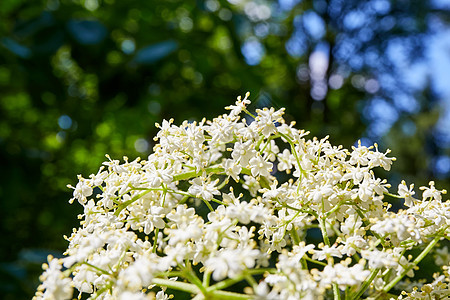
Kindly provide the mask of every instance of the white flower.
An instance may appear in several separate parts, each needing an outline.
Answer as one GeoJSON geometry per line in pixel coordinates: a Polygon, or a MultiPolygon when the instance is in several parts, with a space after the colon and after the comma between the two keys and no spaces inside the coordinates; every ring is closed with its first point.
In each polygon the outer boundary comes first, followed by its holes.
{"type": "Polygon", "coordinates": [[[360,168],[359,166],[355,167],[351,166],[346,168],[346,172],[339,181],[344,182],[348,180],[353,180],[353,184],[358,184],[364,179],[365,175],[371,169],[367,167],[360,168]]]}
{"type": "Polygon", "coordinates": [[[155,273],[162,271],[158,264],[158,258],[156,254],[152,253],[146,253],[136,258],[134,262],[130,263],[130,265],[119,273],[118,278],[117,284],[125,288],[130,291],[136,292],[144,288],[148,287],[151,283],[155,273]]]}
{"type": "Polygon", "coordinates": [[[414,198],[412,196],[415,194],[414,189],[414,184],[411,184],[408,189],[405,181],[403,180],[398,186],[398,192],[399,196],[404,198],[405,200],[405,206],[411,207],[414,203],[413,202],[414,198]]]}
{"type": "Polygon", "coordinates": [[[350,256],[354,255],[357,251],[359,252],[364,249],[368,248],[368,243],[363,237],[358,235],[354,235],[347,238],[345,242],[344,241],[345,246],[342,248],[341,252],[346,255],[350,256]]]}
{"type": "Polygon", "coordinates": [[[208,179],[200,177],[196,177],[198,178],[194,178],[191,182],[192,185],[189,187],[188,192],[194,195],[194,196],[208,201],[212,199],[214,194],[215,195],[220,195],[220,192],[218,191],[216,186],[218,182],[218,180],[211,182],[208,179]]]}
{"type": "Polygon", "coordinates": [[[164,213],[164,208],[155,206],[152,206],[145,216],[144,227],[144,233],[149,235],[151,231],[152,232],[155,227],[161,229],[165,228],[164,216],[163,211],[164,213]]]}
{"type": "Polygon", "coordinates": [[[352,150],[350,160],[349,159],[350,164],[355,165],[365,166],[369,164],[369,159],[367,155],[370,151],[371,147],[362,146],[360,140],[358,140],[358,147],[356,147],[352,146],[352,150]]]}
{"type": "Polygon", "coordinates": [[[277,187],[279,181],[275,180],[274,181],[270,187],[270,189],[266,189],[266,188],[259,190],[263,193],[263,197],[269,199],[275,199],[280,197],[284,197],[286,195],[287,189],[286,191],[286,186],[283,186],[277,187]]]}
{"type": "Polygon", "coordinates": [[[239,162],[242,167],[247,167],[250,160],[251,159],[255,156],[256,152],[253,148],[254,148],[252,141],[248,141],[243,143],[239,142],[235,142],[231,155],[234,160],[239,162]]]}
{"type": "Polygon", "coordinates": [[[375,142],[374,146],[376,150],[377,151],[370,151],[367,156],[370,161],[370,166],[375,167],[379,166],[383,167],[386,171],[390,170],[392,164],[396,159],[395,157],[389,158],[385,156],[391,152],[388,148],[387,150],[384,154],[379,152],[378,150],[378,146],[375,142]]]}
{"type": "Polygon", "coordinates": [[[80,204],[85,204],[87,200],[87,197],[91,196],[93,192],[93,189],[90,183],[90,180],[87,180],[79,176],[79,181],[76,186],[75,188],[70,185],[68,185],[69,188],[73,188],[74,190],[73,195],[73,199],[77,199],[80,204]]]}
{"type": "Polygon", "coordinates": [[[191,208],[186,209],[185,205],[178,206],[176,211],[173,211],[167,215],[167,218],[173,222],[171,227],[172,227],[168,233],[169,238],[169,245],[173,245],[186,242],[191,239],[197,239],[202,236],[203,232],[203,225],[204,221],[199,216],[195,214],[195,210],[191,208]]]}
{"type": "MultiPolygon", "coordinates": [[[[283,109],[259,109],[254,119],[239,116],[250,102],[247,95],[228,108],[231,112],[212,119],[193,122],[183,121],[180,126],[173,125],[173,120],[163,121],[155,140],[160,140],[147,160],[120,161],[109,158],[96,174],[86,179],[80,176],[70,202],[77,200],[83,207],[79,225],[66,240],[70,242],[63,259],[50,259],[41,278],[42,282],[36,294],[35,299],[67,299],[72,297],[72,288],[85,295],[81,298],[116,299],[150,299],[166,300],[172,297],[159,290],[166,288],[188,290],[200,298],[205,288],[212,298],[226,297],[228,292],[218,290],[237,280],[245,279],[247,296],[259,299],[321,299],[330,295],[333,283],[353,297],[373,269],[381,269],[367,286],[367,297],[386,287],[389,281],[408,270],[406,276],[414,276],[417,245],[430,245],[450,234],[450,201],[441,201],[445,190],[436,190],[433,182],[423,189],[423,200],[414,199],[413,185],[407,186],[403,180],[398,187],[398,195],[404,199],[407,208],[392,212],[384,197],[390,187],[386,179],[376,177],[373,168],[382,167],[388,172],[394,159],[378,151],[377,145],[366,147],[359,144],[350,151],[340,146],[332,146],[327,137],[305,140],[306,131],[294,129],[294,121],[288,126],[282,117],[283,109]],[[271,177],[273,162],[279,171],[271,177]],[[328,265],[318,267],[311,259],[320,265],[325,260],[328,265]],[[216,282],[209,283],[209,273],[216,282]],[[325,221],[325,229],[317,223],[325,221]],[[321,238],[322,243],[311,244],[321,238]],[[233,188],[240,193],[236,198],[233,188]]],[[[445,297],[449,289],[444,280],[449,273],[445,268],[443,277],[409,294],[413,299],[425,294],[428,298],[445,297]]],[[[437,266],[448,262],[448,248],[435,250],[437,266]]]]}
{"type": "Polygon", "coordinates": [[[40,279],[42,283],[39,287],[35,299],[61,300],[68,299],[72,299],[73,288],[73,284],[70,278],[66,278],[61,271],[62,265],[62,260],[51,257],[53,256],[48,256],[48,264],[44,264],[43,267],[45,271],[41,276],[40,279]]]}
{"type": "Polygon", "coordinates": [[[205,127],[206,132],[211,135],[211,139],[210,144],[215,145],[222,143],[227,143],[233,141],[233,136],[235,124],[231,118],[224,117],[220,116],[220,117],[214,119],[214,122],[208,122],[208,126],[205,127]]]}
{"type": "Polygon", "coordinates": [[[155,299],[158,300],[168,300],[172,298],[171,296],[166,294],[162,291],[160,291],[155,295],[155,299]]]}
{"type": "Polygon", "coordinates": [[[227,159],[223,164],[223,166],[227,175],[232,177],[236,182],[239,182],[239,175],[242,169],[242,168],[235,160],[231,159],[227,159]]]}
{"type": "Polygon", "coordinates": [[[441,266],[449,264],[450,260],[450,255],[449,250],[447,246],[442,247],[444,248],[436,249],[435,251],[436,255],[435,256],[435,261],[436,265],[441,266]]]}
{"type": "Polygon", "coordinates": [[[230,205],[226,207],[226,215],[231,219],[235,219],[239,220],[239,222],[243,224],[247,224],[250,223],[252,213],[253,205],[248,203],[244,201],[245,202],[238,202],[231,204],[230,205]]]}
{"type": "Polygon", "coordinates": [[[329,285],[332,283],[337,283],[342,291],[343,290],[350,286],[357,286],[361,284],[370,274],[370,270],[364,270],[364,266],[357,264],[351,267],[348,267],[342,264],[337,264],[333,266],[327,265],[321,273],[321,285],[329,285]]]}
{"type": "Polygon", "coordinates": [[[349,235],[353,233],[358,231],[358,229],[362,226],[362,222],[359,216],[355,214],[351,214],[348,218],[345,219],[345,222],[341,223],[341,226],[340,226],[342,233],[349,235]]]}
{"type": "Polygon", "coordinates": [[[257,192],[261,189],[261,187],[258,181],[254,178],[252,176],[244,175],[243,177],[245,182],[244,183],[242,186],[244,188],[248,190],[253,197],[256,196],[257,192]]]}
{"type": "Polygon", "coordinates": [[[279,111],[275,111],[273,107],[269,109],[265,108],[262,110],[258,109],[255,111],[259,114],[258,115],[256,119],[260,128],[261,132],[266,138],[270,136],[272,134],[276,132],[276,128],[274,122],[280,119],[283,113],[284,109],[280,109],[279,111]]]}
{"type": "Polygon", "coordinates": [[[213,272],[212,276],[214,280],[219,281],[227,277],[233,278],[241,273],[245,269],[251,268],[255,265],[255,261],[261,253],[256,249],[252,249],[249,247],[244,248],[234,249],[223,249],[214,256],[210,257],[205,263],[206,267],[213,272]]]}
{"type": "Polygon", "coordinates": [[[293,246],[292,252],[292,256],[291,258],[295,261],[300,261],[304,256],[307,253],[315,248],[315,245],[311,244],[306,245],[306,243],[304,242],[302,242],[298,245],[293,246]]]}
{"type": "Polygon", "coordinates": [[[385,267],[388,268],[394,268],[398,266],[398,259],[394,257],[395,256],[391,253],[384,252],[377,249],[372,249],[374,250],[362,250],[361,253],[362,257],[369,261],[369,265],[372,269],[385,267]]]}
{"type": "Polygon", "coordinates": [[[172,168],[168,167],[169,168],[160,168],[153,163],[147,163],[143,168],[146,172],[142,175],[144,181],[148,181],[151,187],[155,188],[160,187],[162,183],[168,184],[172,182],[173,178],[172,173],[173,175],[173,171],[172,168]]]}
{"type": "Polygon", "coordinates": [[[255,294],[255,299],[258,300],[273,300],[280,299],[280,297],[279,293],[275,290],[270,290],[266,282],[267,281],[260,281],[258,285],[254,292],[255,294]]]}
{"type": "Polygon", "coordinates": [[[441,194],[446,194],[447,191],[445,190],[440,191],[435,188],[434,183],[435,185],[434,181],[430,181],[429,183],[430,187],[425,187],[423,186],[419,188],[422,190],[423,190],[423,200],[425,200],[429,198],[434,199],[441,202],[442,198],[441,194]]]}
{"type": "Polygon", "coordinates": [[[337,248],[336,245],[332,245],[331,247],[327,245],[326,245],[320,250],[314,250],[314,255],[313,253],[312,259],[323,260],[332,257],[337,257],[341,258],[342,256],[341,250],[337,248]]]}
{"type": "Polygon", "coordinates": [[[151,300],[152,298],[151,296],[142,292],[133,292],[126,290],[125,290],[117,296],[117,299],[122,300],[151,300]]]}
{"type": "Polygon", "coordinates": [[[324,197],[328,197],[333,194],[333,189],[331,185],[329,184],[325,184],[323,185],[318,185],[313,191],[311,197],[312,201],[316,203],[320,203],[324,197]]]}
{"type": "Polygon", "coordinates": [[[405,241],[409,239],[419,242],[421,237],[420,231],[420,227],[421,223],[412,215],[402,214],[395,214],[391,213],[386,215],[384,220],[377,221],[371,228],[371,230],[377,233],[381,236],[384,237],[388,235],[392,243],[397,247],[401,241],[405,241]]]}
{"type": "Polygon", "coordinates": [[[264,160],[274,162],[276,159],[277,155],[280,151],[274,140],[270,140],[263,148],[261,151],[263,152],[263,156],[264,160]]]}
{"type": "Polygon", "coordinates": [[[293,155],[292,155],[288,149],[284,149],[282,153],[277,155],[278,159],[278,163],[277,167],[280,172],[286,171],[292,169],[293,164],[295,160],[293,155]]]}
{"type": "Polygon", "coordinates": [[[239,115],[246,106],[247,105],[251,103],[249,99],[248,101],[248,96],[249,98],[250,94],[248,91],[245,95],[245,98],[241,100],[241,96],[238,96],[234,106],[232,105],[225,107],[225,109],[230,110],[231,110],[229,115],[233,118],[239,115]]]}
{"type": "Polygon", "coordinates": [[[371,199],[373,195],[374,191],[374,186],[372,177],[369,173],[365,173],[364,176],[364,180],[359,185],[358,193],[358,197],[363,201],[367,201],[371,199]]]}

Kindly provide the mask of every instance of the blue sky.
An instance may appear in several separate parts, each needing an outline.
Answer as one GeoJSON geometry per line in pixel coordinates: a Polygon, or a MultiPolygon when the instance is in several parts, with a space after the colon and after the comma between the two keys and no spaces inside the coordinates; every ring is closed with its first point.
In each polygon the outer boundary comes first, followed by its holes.
{"type": "MultiPolygon", "coordinates": [[[[401,38],[391,39],[385,51],[397,70],[390,73],[382,69],[378,71],[377,77],[369,78],[354,76],[350,79],[356,88],[363,89],[374,96],[368,101],[363,113],[369,121],[367,135],[371,139],[379,139],[389,131],[391,127],[402,113],[413,114],[420,110],[420,105],[414,97],[414,92],[423,90],[430,81],[433,92],[437,99],[436,105],[441,114],[433,133],[435,140],[441,148],[450,148],[450,27],[435,16],[427,19],[429,31],[424,41],[424,57],[417,60],[410,60],[407,53],[411,48],[407,40],[401,38]],[[382,99],[376,92],[381,88],[388,91],[393,96],[391,100],[382,99]],[[397,87],[399,83],[404,84],[406,89],[402,90],[397,87]]],[[[312,85],[312,97],[319,102],[324,99],[328,88],[333,88],[334,83],[338,87],[343,78],[338,74],[333,78],[333,82],[327,85],[321,69],[326,69],[328,65],[327,57],[328,47],[321,42],[325,32],[325,23],[314,10],[308,10],[293,19],[295,29],[290,39],[285,45],[288,53],[295,58],[304,55],[311,40],[318,43],[309,60],[309,74],[312,85]]],[[[386,15],[383,22],[376,24],[388,30],[394,26],[395,21],[389,22],[390,1],[384,0],[371,0],[369,6],[369,10],[356,10],[345,17],[343,25],[348,30],[358,30],[361,34],[355,39],[349,38],[341,42],[342,50],[336,54],[349,63],[350,67],[357,71],[363,62],[367,64],[377,66],[379,58],[377,54],[372,55],[372,64],[370,53],[366,53],[362,56],[354,54],[358,43],[364,43],[364,37],[374,33],[370,28],[365,28],[365,18],[371,18],[377,15],[386,15]]],[[[277,5],[269,1],[255,1],[229,0],[233,4],[240,5],[252,21],[256,22],[258,18],[262,18],[265,24],[270,23],[269,17],[275,18],[290,10],[300,0],[279,0],[277,5]],[[257,11],[264,9],[265,13],[263,17],[257,11]],[[271,13],[266,12],[268,7],[272,9],[271,13]],[[256,4],[249,6],[250,2],[256,4]]],[[[255,29],[255,36],[248,37],[241,50],[249,65],[257,65],[265,54],[265,50],[259,39],[264,38],[268,31],[264,29],[260,35],[255,29]]],[[[435,159],[434,168],[437,173],[450,175],[450,156],[439,156],[435,159]]],[[[402,128],[405,135],[415,135],[415,124],[411,121],[403,123],[402,128]]],[[[450,10],[450,0],[433,0],[432,5],[437,8],[450,10]]],[[[319,0],[314,3],[315,9],[322,2],[319,0]]]]}

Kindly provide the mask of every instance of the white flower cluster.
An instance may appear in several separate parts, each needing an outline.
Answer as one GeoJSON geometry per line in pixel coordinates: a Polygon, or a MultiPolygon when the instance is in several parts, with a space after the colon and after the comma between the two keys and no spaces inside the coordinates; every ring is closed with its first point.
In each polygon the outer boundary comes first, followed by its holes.
{"type": "MultiPolygon", "coordinates": [[[[67,239],[71,243],[62,259],[50,258],[35,299],[71,299],[74,289],[86,299],[170,299],[167,288],[188,293],[198,299],[345,299],[359,299],[362,295],[384,297],[407,276],[413,276],[423,258],[434,251],[434,247],[450,236],[450,201],[442,201],[443,191],[437,190],[431,181],[429,187],[422,187],[422,198],[414,198],[414,187],[401,183],[396,194],[389,193],[387,180],[376,177],[373,168],[380,167],[388,172],[394,159],[379,151],[377,145],[370,147],[359,145],[349,150],[331,145],[328,139],[306,139],[307,132],[295,129],[293,124],[286,124],[283,118],[284,109],[261,109],[253,115],[247,109],[249,93],[227,109],[231,111],[210,121],[184,122],[179,126],[173,125],[173,120],[163,121],[155,138],[159,142],[147,160],[123,161],[108,159],[98,173],[86,178],[80,176],[71,201],[77,200],[84,208],[80,224],[67,239]],[[384,198],[404,198],[405,209],[394,212],[384,198]]],[[[422,293],[448,298],[450,291],[448,273],[444,272],[419,292],[417,288],[399,296],[415,299],[422,293]]],[[[439,250],[440,266],[448,268],[448,251],[439,250]]]]}

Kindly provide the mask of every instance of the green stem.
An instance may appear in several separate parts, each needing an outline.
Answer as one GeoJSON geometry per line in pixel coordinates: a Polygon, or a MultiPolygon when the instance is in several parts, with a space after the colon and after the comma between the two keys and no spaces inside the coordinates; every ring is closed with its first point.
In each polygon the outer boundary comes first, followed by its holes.
{"type": "Polygon", "coordinates": [[[209,271],[207,268],[203,274],[203,280],[202,282],[203,286],[208,287],[209,287],[210,283],[211,273],[210,269],[209,271]]]}
{"type": "Polygon", "coordinates": [[[401,199],[403,199],[406,198],[398,195],[392,194],[388,192],[384,192],[383,194],[391,197],[401,199]]]}
{"type": "Polygon", "coordinates": [[[233,285],[238,282],[242,281],[243,279],[243,275],[241,275],[233,278],[229,278],[219,282],[207,288],[208,291],[212,291],[221,290],[233,285]]]}
{"type": "Polygon", "coordinates": [[[109,284],[100,289],[95,292],[92,299],[96,299],[103,294],[103,293],[111,288],[111,284],[109,284]]]}
{"type": "MultiPolygon", "coordinates": [[[[244,295],[225,291],[221,291],[221,290],[229,287],[243,280],[245,276],[257,275],[265,273],[270,273],[274,274],[278,271],[273,268],[262,268],[258,269],[254,269],[246,270],[245,274],[242,274],[236,277],[226,279],[208,287],[211,273],[210,271],[205,271],[203,279],[203,285],[206,289],[207,296],[213,299],[251,299],[252,297],[248,295],[244,295]]],[[[168,285],[163,285],[168,287],[175,288],[168,285]]],[[[185,289],[182,291],[192,292],[185,289]]],[[[197,293],[199,290],[197,287],[197,293]]],[[[189,285],[193,286],[192,284],[189,285]]],[[[162,284],[156,283],[162,285],[162,284]]]]}
{"type": "Polygon", "coordinates": [[[258,151],[259,151],[259,148],[261,144],[264,140],[265,137],[263,136],[261,136],[259,140],[255,146],[255,150],[258,151]]]}
{"type": "Polygon", "coordinates": [[[303,257],[300,261],[302,266],[302,269],[307,270],[308,270],[307,260],[304,258],[303,257]]]}
{"type": "Polygon", "coordinates": [[[327,264],[320,261],[314,260],[310,258],[306,255],[302,258],[304,259],[312,263],[313,263],[323,266],[327,266],[327,264]]]}
{"type": "Polygon", "coordinates": [[[202,281],[200,280],[192,269],[190,264],[189,261],[186,265],[186,267],[183,271],[183,272],[185,276],[191,283],[195,284],[204,296],[206,297],[208,294],[207,290],[203,285],[202,281]]]}
{"type": "Polygon", "coordinates": [[[186,292],[193,294],[197,294],[201,292],[200,291],[199,289],[196,285],[188,283],[177,281],[170,280],[166,279],[154,278],[151,283],[158,285],[159,286],[164,286],[173,289],[186,292]]]}
{"type": "Polygon", "coordinates": [[[319,220],[319,225],[323,238],[324,242],[327,246],[331,246],[326,229],[325,220],[323,218],[319,217],[318,222],[319,220]]]}
{"type": "Polygon", "coordinates": [[[372,271],[369,277],[365,280],[360,288],[357,292],[351,299],[354,300],[360,299],[360,298],[362,295],[366,290],[374,279],[378,273],[380,269],[378,268],[373,270],[372,271]]]}
{"type": "Polygon", "coordinates": [[[211,212],[214,211],[214,210],[211,205],[208,201],[202,198],[203,201],[211,212]]]}
{"type": "Polygon", "coordinates": [[[254,269],[246,270],[247,275],[248,274],[257,275],[262,274],[267,272],[268,273],[274,274],[277,273],[277,269],[275,268],[257,268],[259,269],[254,269]]]}
{"type": "Polygon", "coordinates": [[[230,278],[217,283],[217,284],[213,285],[208,288],[207,289],[209,298],[212,299],[234,299],[238,300],[243,299],[252,299],[253,297],[254,296],[224,291],[220,290],[223,289],[233,285],[238,282],[242,281],[244,279],[244,275],[242,274],[238,276],[234,278],[230,278]]]}
{"type": "Polygon", "coordinates": [[[87,262],[83,262],[82,264],[84,264],[92,268],[93,268],[103,274],[107,275],[111,275],[112,274],[98,267],[87,262]]]}
{"type": "Polygon", "coordinates": [[[192,197],[189,195],[184,195],[184,197],[180,200],[179,204],[183,204],[190,198],[192,197]]]}
{"type": "MultiPolygon", "coordinates": [[[[321,230],[324,242],[327,246],[331,246],[330,242],[326,229],[325,221],[324,218],[320,217],[319,217],[318,221],[319,221],[320,230],[321,230]]],[[[333,283],[333,288],[334,300],[339,300],[341,299],[339,287],[337,283],[333,283]]],[[[332,265],[334,264],[332,259],[330,259],[332,265]]]]}
{"type": "Polygon", "coordinates": [[[166,200],[166,196],[168,191],[167,189],[167,186],[166,186],[163,184],[162,184],[164,192],[163,190],[163,197],[162,206],[163,208],[166,200]]]}
{"type": "Polygon", "coordinates": [[[333,213],[340,209],[341,206],[345,204],[349,204],[348,202],[344,200],[345,201],[340,201],[339,203],[326,213],[326,217],[328,217],[333,213]]]}
{"type": "Polygon", "coordinates": [[[247,295],[233,292],[217,290],[218,291],[214,291],[211,295],[210,294],[211,300],[249,300],[254,298],[254,296],[252,295],[247,295]]]}
{"type": "Polygon", "coordinates": [[[264,149],[262,149],[259,151],[261,155],[263,152],[267,147],[270,143],[270,141],[280,137],[279,135],[273,135],[269,137],[266,142],[263,148],[264,149]]]}
{"type": "Polygon", "coordinates": [[[211,201],[219,204],[220,205],[225,205],[225,203],[217,199],[213,198],[212,197],[211,201]]]}
{"type": "Polygon", "coordinates": [[[290,229],[291,236],[295,244],[295,245],[299,245],[300,243],[301,242],[296,229],[295,228],[294,224],[291,230],[290,229]]]}
{"type": "Polygon", "coordinates": [[[340,300],[341,298],[339,287],[337,283],[333,283],[333,288],[334,300],[340,300]]]}
{"type": "Polygon", "coordinates": [[[157,247],[157,240],[159,232],[159,228],[157,228],[155,229],[154,238],[154,242],[152,250],[153,253],[156,253],[157,247]]]}
{"type": "MultiPolygon", "coordinates": [[[[186,292],[192,294],[197,294],[202,293],[197,286],[193,284],[182,282],[165,279],[158,278],[154,278],[151,282],[159,286],[164,286],[173,289],[186,292]]],[[[253,298],[251,295],[247,295],[231,292],[218,290],[214,290],[209,293],[208,294],[209,299],[219,300],[223,299],[238,300],[245,300],[253,298]]]]}
{"type": "Polygon", "coordinates": [[[256,116],[251,113],[244,107],[242,110],[247,114],[253,118],[256,119],[256,116]]]}
{"type": "Polygon", "coordinates": [[[300,163],[300,159],[299,159],[297,151],[295,149],[295,145],[293,141],[286,135],[282,133],[279,132],[280,136],[284,138],[289,144],[291,148],[291,151],[295,158],[299,169],[302,174],[302,175],[306,175],[305,171],[302,168],[300,163]]]}
{"type": "MultiPolygon", "coordinates": [[[[144,192],[140,194],[136,195],[131,199],[120,204],[118,206],[115,212],[114,213],[115,216],[118,216],[122,210],[126,208],[126,207],[140,198],[145,195],[152,191],[157,190],[155,189],[149,189],[144,192]]],[[[159,190],[161,189],[156,189],[159,190]]]]}
{"type": "Polygon", "coordinates": [[[442,235],[437,235],[428,245],[416,258],[411,265],[410,265],[404,269],[402,273],[397,276],[397,277],[382,289],[386,293],[398,283],[413,267],[417,266],[420,262],[433,248],[438,242],[440,240],[441,236],[442,235]]]}
{"type": "Polygon", "coordinates": [[[210,167],[203,170],[197,171],[191,171],[180,174],[173,176],[173,181],[187,180],[191,178],[200,176],[203,172],[205,172],[211,174],[215,174],[219,173],[220,174],[224,173],[224,169],[225,168],[213,166],[215,167],[210,167]]]}
{"type": "Polygon", "coordinates": [[[247,282],[251,285],[254,290],[257,288],[258,284],[254,278],[249,274],[247,274],[249,273],[245,274],[245,278],[247,282]]]}
{"type": "Polygon", "coordinates": [[[229,181],[229,177],[227,177],[222,183],[217,186],[217,190],[220,190],[227,185],[229,181]]]}
{"type": "MultiPolygon", "coordinates": [[[[356,211],[359,216],[365,227],[368,227],[370,224],[367,220],[360,207],[355,203],[354,206],[356,207],[356,211]]],[[[383,248],[386,248],[386,244],[384,243],[385,239],[375,232],[369,229],[372,234],[376,237],[381,244],[382,244],[383,248]]]]}
{"type": "Polygon", "coordinates": [[[166,272],[157,273],[156,277],[162,277],[166,278],[173,277],[183,277],[185,274],[183,272],[179,271],[164,271],[166,272]]]}

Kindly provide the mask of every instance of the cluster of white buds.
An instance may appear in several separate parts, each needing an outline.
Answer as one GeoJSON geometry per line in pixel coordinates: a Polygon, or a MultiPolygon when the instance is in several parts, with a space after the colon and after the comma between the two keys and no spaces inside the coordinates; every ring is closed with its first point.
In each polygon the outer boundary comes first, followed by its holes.
{"type": "Polygon", "coordinates": [[[448,271],[449,263],[448,249],[439,246],[441,240],[450,239],[450,201],[441,200],[445,190],[437,190],[431,181],[429,187],[422,187],[422,198],[415,198],[414,187],[401,182],[396,193],[391,193],[386,179],[378,178],[372,169],[380,167],[388,172],[394,159],[379,151],[377,145],[367,147],[360,144],[349,150],[331,145],[328,139],[307,139],[308,132],[294,128],[295,123],[287,124],[283,118],[284,109],[257,109],[255,116],[247,110],[249,93],[227,109],[231,111],[210,121],[184,122],[179,126],[164,120],[156,137],[157,143],[147,160],[120,161],[109,158],[98,172],[86,178],[80,176],[71,201],[77,200],[84,208],[79,227],[67,239],[70,243],[63,258],[50,258],[34,299],[70,299],[76,295],[84,299],[168,299],[181,292],[199,299],[358,299],[362,297],[398,297],[402,299],[443,299],[450,296],[448,271]],[[421,259],[436,254],[436,280],[425,285],[419,281],[406,283],[406,277],[415,278],[421,259]],[[404,198],[404,208],[394,212],[386,199],[404,198]],[[409,285],[409,290],[394,290],[409,285]]]}

